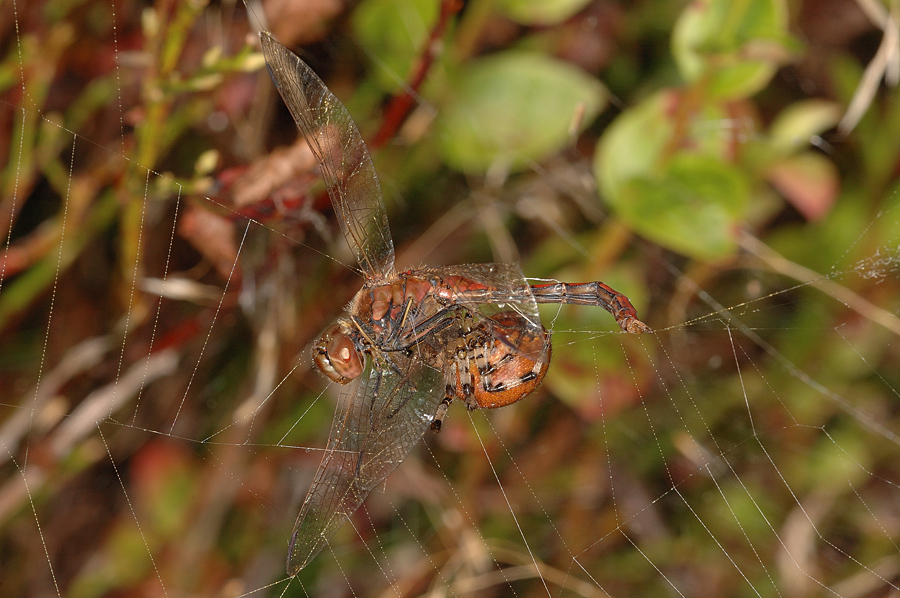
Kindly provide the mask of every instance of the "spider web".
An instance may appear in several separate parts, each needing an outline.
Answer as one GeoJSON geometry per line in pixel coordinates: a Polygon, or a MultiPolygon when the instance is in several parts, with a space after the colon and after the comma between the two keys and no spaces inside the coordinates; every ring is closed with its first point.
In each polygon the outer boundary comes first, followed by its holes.
{"type": "MultiPolygon", "coordinates": [[[[238,10],[206,9],[177,60],[142,40],[175,38],[190,3],[162,12],[106,0],[85,3],[84,10],[54,13],[59,4],[3,4],[7,83],[0,99],[5,169],[2,174],[0,288],[0,596],[202,595],[681,596],[887,596],[900,594],[900,448],[897,297],[900,215],[896,191],[846,234],[836,234],[823,268],[794,263],[747,234],[741,242],[746,262],[711,273],[638,241],[603,277],[663,325],[654,335],[623,335],[600,309],[542,306],[543,321],[554,330],[554,356],[546,382],[532,398],[489,414],[452,408],[441,433],[427,438],[295,580],[284,575],[289,530],[321,457],[334,409],[334,389],[310,371],[306,349],[361,283],[343,240],[334,236],[305,164],[304,147],[266,152],[258,132],[269,119],[251,92],[261,79],[258,58],[240,53],[247,29],[238,10]],[[252,164],[241,188],[207,164],[213,147],[225,163],[252,164]],[[278,174],[293,168],[299,184],[266,200],[278,174]],[[202,98],[195,102],[153,102],[179,90],[202,98]],[[199,135],[187,135],[198,112],[207,115],[199,135]],[[218,84],[230,87],[224,96],[203,95],[218,84]],[[216,45],[234,62],[215,63],[216,45]],[[218,80],[211,63],[230,77],[218,80]]],[[[415,242],[403,236],[405,207],[388,192],[400,265],[441,255],[430,247],[465,245],[446,240],[463,222],[479,220],[465,239],[476,244],[485,229],[496,253],[509,260],[515,241],[497,225],[499,205],[529,213],[521,187],[487,207],[459,186],[415,242]]],[[[582,234],[551,226],[552,247],[580,255],[558,273],[578,282],[597,276],[582,234]]],[[[534,185],[544,185],[572,164],[532,172],[534,185]]],[[[526,273],[542,268],[539,254],[523,265],[526,273]]],[[[547,206],[582,205],[554,195],[547,206]]]]}

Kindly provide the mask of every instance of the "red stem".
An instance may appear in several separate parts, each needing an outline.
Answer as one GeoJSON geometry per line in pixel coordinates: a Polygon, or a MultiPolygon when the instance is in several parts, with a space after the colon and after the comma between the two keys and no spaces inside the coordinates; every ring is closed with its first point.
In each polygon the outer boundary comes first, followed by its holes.
{"type": "Polygon", "coordinates": [[[431,32],[421,54],[411,69],[408,82],[401,91],[394,95],[385,110],[384,117],[381,127],[369,144],[369,148],[376,149],[382,147],[386,142],[393,138],[411,111],[415,101],[415,97],[437,55],[440,45],[440,40],[451,17],[457,13],[462,7],[462,0],[442,0],[438,20],[431,32]]]}

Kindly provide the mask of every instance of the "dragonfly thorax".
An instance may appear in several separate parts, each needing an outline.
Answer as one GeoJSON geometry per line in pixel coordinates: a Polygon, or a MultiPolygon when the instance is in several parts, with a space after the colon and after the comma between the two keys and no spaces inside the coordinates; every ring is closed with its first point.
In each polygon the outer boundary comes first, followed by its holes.
{"type": "Polygon", "coordinates": [[[332,380],[341,384],[346,384],[358,377],[362,373],[364,361],[363,357],[353,340],[343,329],[339,322],[325,331],[313,348],[313,360],[319,371],[332,380]]]}

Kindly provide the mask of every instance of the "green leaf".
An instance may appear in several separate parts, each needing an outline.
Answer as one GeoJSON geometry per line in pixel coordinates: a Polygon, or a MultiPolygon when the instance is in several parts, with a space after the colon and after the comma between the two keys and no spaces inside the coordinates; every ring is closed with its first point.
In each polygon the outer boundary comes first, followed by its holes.
{"type": "Polygon", "coordinates": [[[779,153],[786,154],[802,149],[808,146],[812,137],[836,126],[842,115],[842,109],[840,105],[834,102],[816,99],[795,102],[780,112],[773,122],[770,129],[770,144],[772,149],[779,153]]]}
{"type": "Polygon", "coordinates": [[[369,55],[378,57],[375,79],[384,91],[392,92],[400,88],[404,82],[414,59],[420,52],[438,16],[438,3],[431,0],[367,0],[362,2],[353,14],[352,24],[359,42],[369,55]]]}
{"type": "Polygon", "coordinates": [[[672,47],[676,62],[683,77],[692,83],[704,79],[709,93],[714,97],[725,99],[735,99],[748,97],[766,86],[779,66],[787,62],[798,44],[789,37],[787,26],[787,10],[783,0],[697,0],[688,4],[678,21],[673,32],[672,47]]]}
{"type": "Polygon", "coordinates": [[[709,155],[677,154],[669,163],[667,169],[656,175],[637,176],[626,181],[606,198],[619,216],[632,228],[653,241],[681,253],[703,259],[714,259],[726,256],[735,250],[734,229],[741,220],[749,200],[750,186],[740,170],[709,155]]]}
{"type": "Polygon", "coordinates": [[[680,112],[678,93],[662,92],[623,114],[610,126],[599,144],[594,167],[603,198],[629,227],[650,239],[675,251],[703,259],[715,259],[729,254],[735,250],[733,230],[744,218],[749,202],[750,184],[743,172],[730,163],[730,132],[721,107],[714,105],[700,108],[678,126],[674,114],[680,112]]]}
{"type": "Polygon", "coordinates": [[[840,425],[836,430],[830,431],[828,437],[822,437],[806,460],[805,465],[809,468],[810,484],[818,492],[846,493],[855,487],[868,481],[872,460],[871,448],[861,436],[860,430],[840,425]]]}
{"type": "Polygon", "coordinates": [[[681,154],[673,158],[667,171],[660,177],[634,179],[623,191],[619,213],[630,226],[643,235],[662,245],[690,256],[705,259],[714,259],[730,255],[735,249],[734,231],[749,200],[750,185],[738,169],[713,157],[681,154]]]}
{"type": "Polygon", "coordinates": [[[483,172],[497,164],[518,170],[532,161],[539,161],[565,147],[570,138],[570,128],[581,113],[579,124],[583,126],[594,119],[605,103],[605,90],[601,83],[570,64],[537,53],[523,52],[504,53],[472,62],[451,81],[448,102],[442,109],[438,127],[439,140],[443,157],[451,166],[464,171],[483,172]]]}
{"type": "Polygon", "coordinates": [[[656,171],[668,143],[674,133],[668,108],[678,98],[676,93],[662,92],[631,109],[625,111],[612,123],[600,141],[595,158],[595,175],[605,196],[613,206],[618,202],[614,199],[621,194],[623,186],[635,177],[641,177],[656,171]]]}
{"type": "Polygon", "coordinates": [[[497,7],[511,19],[523,25],[553,25],[561,22],[572,16],[586,6],[589,0],[500,0],[497,7]]]}

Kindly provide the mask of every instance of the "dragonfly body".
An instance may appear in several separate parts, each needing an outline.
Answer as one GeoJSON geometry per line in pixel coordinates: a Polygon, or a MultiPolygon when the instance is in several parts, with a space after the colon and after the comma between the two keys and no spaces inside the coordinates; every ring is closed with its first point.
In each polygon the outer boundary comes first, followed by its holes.
{"type": "Polygon", "coordinates": [[[624,331],[635,333],[649,332],[626,297],[600,282],[529,284],[516,264],[475,264],[394,272],[394,251],[378,180],[369,153],[350,115],[306,64],[266,33],[260,33],[262,47],[272,79],[316,157],[343,232],[365,276],[365,283],[337,322],[327,329],[312,349],[316,368],[342,388],[325,453],[296,521],[290,541],[287,570],[293,577],[308,564],[361,505],[366,496],[400,464],[429,428],[439,430],[450,403],[458,398],[470,409],[503,407],[519,400],[538,388],[550,364],[551,336],[541,323],[537,303],[565,303],[600,306],[610,312],[624,331]]]}
{"type": "Polygon", "coordinates": [[[415,354],[431,367],[444,373],[445,385],[444,407],[431,426],[439,430],[442,415],[453,398],[460,398],[471,409],[497,407],[510,404],[531,393],[540,383],[549,365],[550,353],[550,334],[540,324],[513,310],[502,311],[485,318],[476,317],[479,303],[521,302],[530,296],[530,288],[522,286],[503,289],[463,275],[446,273],[438,269],[419,269],[401,273],[392,281],[372,287],[364,286],[349,305],[348,316],[326,332],[314,348],[314,355],[319,368],[334,381],[346,384],[362,373],[362,363],[367,358],[380,360],[385,367],[398,368],[391,356],[398,353],[415,354]]]}

